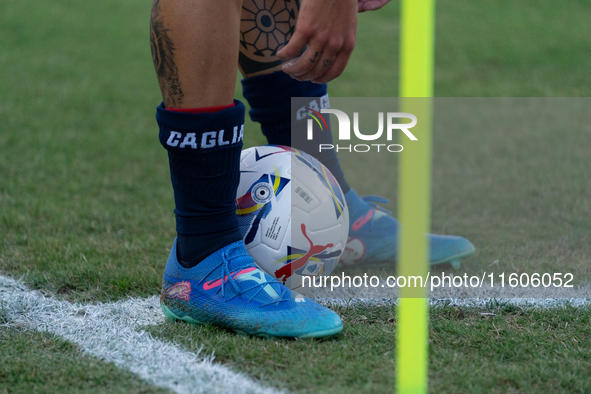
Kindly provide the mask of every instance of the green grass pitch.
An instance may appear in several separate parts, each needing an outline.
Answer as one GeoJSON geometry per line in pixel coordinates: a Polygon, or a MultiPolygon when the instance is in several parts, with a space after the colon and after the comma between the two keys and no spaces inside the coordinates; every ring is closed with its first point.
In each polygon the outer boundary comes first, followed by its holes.
{"type": "MultiPolygon", "coordinates": [[[[164,266],[174,234],[173,199],[165,152],[158,142],[154,108],[160,100],[148,42],[149,5],[143,0],[57,1],[2,0],[0,16],[0,273],[18,278],[24,273],[27,286],[73,300],[87,302],[116,300],[126,296],[150,296],[158,293],[164,266]]],[[[558,263],[587,274],[591,253],[591,185],[583,170],[591,168],[589,131],[563,130],[557,134],[525,135],[537,141],[511,157],[512,135],[464,135],[460,129],[445,137],[434,134],[432,232],[467,235],[479,251],[464,264],[468,272],[480,272],[496,260],[508,264],[518,261],[528,268],[558,263]],[[514,167],[516,157],[523,158],[529,181],[515,188],[514,167]],[[497,190],[507,190],[500,198],[491,198],[497,190]]],[[[440,0],[437,7],[435,97],[520,97],[591,96],[591,26],[588,22],[591,4],[581,0],[496,0],[492,1],[440,0]]],[[[588,372],[591,368],[591,310],[587,308],[536,310],[493,304],[487,309],[433,308],[430,314],[429,391],[439,393],[591,392],[588,372]]],[[[337,337],[319,341],[270,340],[242,337],[211,326],[163,325],[149,328],[153,336],[176,341],[189,349],[215,350],[217,360],[266,384],[296,392],[391,392],[394,384],[395,307],[337,307],[346,327],[337,337]]],[[[57,338],[8,326],[0,310],[0,392],[116,392],[151,392],[160,390],[137,382],[131,374],[120,373],[111,365],[80,354],[77,348],[57,338]]],[[[358,43],[346,72],[328,87],[332,97],[390,97],[398,93],[398,4],[395,0],[383,10],[360,15],[358,43]]],[[[247,121],[245,137],[247,147],[266,143],[256,125],[247,121]]]]}

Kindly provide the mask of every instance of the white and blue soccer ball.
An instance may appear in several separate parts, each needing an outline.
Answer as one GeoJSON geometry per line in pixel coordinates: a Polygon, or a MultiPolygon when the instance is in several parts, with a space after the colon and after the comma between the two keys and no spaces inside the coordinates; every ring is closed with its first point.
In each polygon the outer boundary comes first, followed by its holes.
{"type": "MultiPolygon", "coordinates": [[[[318,276],[329,275],[336,266],[347,242],[349,223],[348,209],[340,186],[329,170],[316,159],[301,151],[283,146],[257,146],[243,151],[240,164],[241,176],[236,199],[239,224],[248,251],[259,267],[294,290],[301,287],[305,276],[318,276]]],[[[304,287],[309,287],[307,280],[304,287]]]]}

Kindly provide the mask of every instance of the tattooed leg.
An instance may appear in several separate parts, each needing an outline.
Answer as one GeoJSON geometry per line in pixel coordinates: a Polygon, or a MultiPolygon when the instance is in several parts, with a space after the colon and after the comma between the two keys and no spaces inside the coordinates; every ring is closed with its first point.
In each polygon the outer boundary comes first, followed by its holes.
{"type": "MultiPolygon", "coordinates": [[[[235,199],[240,176],[240,159],[243,136],[245,107],[239,100],[233,100],[237,73],[240,16],[242,0],[154,0],[151,15],[151,46],[154,63],[164,102],[156,108],[156,118],[159,128],[159,140],[168,153],[171,181],[174,192],[176,228],[178,233],[174,248],[176,255],[168,262],[175,274],[166,277],[165,282],[176,278],[179,265],[189,269],[210,256],[214,256],[210,261],[226,260],[225,246],[243,240],[238,227],[235,199]]],[[[191,313],[195,319],[206,311],[208,303],[193,302],[185,304],[183,314],[191,313]]],[[[183,279],[195,279],[187,274],[183,279]]]]}
{"type": "Polygon", "coordinates": [[[219,0],[154,0],[151,13],[150,38],[152,55],[165,107],[173,108],[195,108],[232,104],[236,79],[238,55],[240,19],[242,0],[225,0],[222,7],[219,0]]]}
{"type": "MultiPolygon", "coordinates": [[[[276,55],[292,38],[299,11],[299,0],[245,0],[242,9],[239,65],[242,73],[245,77],[242,81],[244,95],[251,107],[249,114],[252,120],[261,124],[261,129],[269,144],[292,146],[312,154],[328,167],[339,183],[344,192],[348,191],[349,187],[334,151],[316,152],[314,148],[320,143],[332,144],[330,122],[327,117],[328,127],[314,132],[314,140],[310,141],[305,138],[307,126],[306,119],[291,121],[291,97],[307,97],[306,106],[318,110],[329,107],[327,84],[319,84],[308,81],[295,80],[281,70],[283,63],[276,55]]],[[[315,51],[302,60],[327,68],[332,65],[332,61],[323,57],[322,53],[315,51]]]]}
{"type": "Polygon", "coordinates": [[[286,45],[294,32],[299,9],[299,0],[243,0],[240,28],[240,43],[239,66],[244,78],[260,75],[267,74],[280,70],[283,63],[275,54],[286,45]]]}
{"type": "Polygon", "coordinates": [[[182,102],[183,94],[178,75],[178,68],[175,61],[175,53],[176,49],[170,35],[170,30],[165,27],[160,7],[160,0],[155,0],[152,7],[151,16],[150,40],[152,57],[166,107],[176,107],[182,102]]]}

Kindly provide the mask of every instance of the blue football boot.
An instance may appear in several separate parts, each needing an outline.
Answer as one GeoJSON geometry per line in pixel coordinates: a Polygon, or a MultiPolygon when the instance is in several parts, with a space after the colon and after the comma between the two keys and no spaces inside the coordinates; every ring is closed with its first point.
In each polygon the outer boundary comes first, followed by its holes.
{"type": "Polygon", "coordinates": [[[307,298],[296,294],[257,267],[241,241],[230,244],[213,253],[194,267],[188,269],[178,264],[175,241],[165,269],[161,297],[162,310],[169,321],[180,320],[196,324],[211,323],[234,330],[239,333],[268,337],[281,337],[316,338],[334,335],[342,330],[341,318],[334,312],[307,298]]]}
{"type": "MultiPolygon", "coordinates": [[[[343,254],[340,260],[345,266],[363,266],[384,267],[396,261],[397,253],[397,243],[398,221],[391,216],[391,213],[375,203],[388,203],[387,199],[375,196],[360,197],[352,189],[345,194],[350,216],[350,226],[349,237],[343,254]]],[[[461,259],[471,255],[476,251],[474,245],[464,237],[428,234],[430,243],[430,266],[446,263],[450,263],[453,268],[459,268],[461,259]]]]}

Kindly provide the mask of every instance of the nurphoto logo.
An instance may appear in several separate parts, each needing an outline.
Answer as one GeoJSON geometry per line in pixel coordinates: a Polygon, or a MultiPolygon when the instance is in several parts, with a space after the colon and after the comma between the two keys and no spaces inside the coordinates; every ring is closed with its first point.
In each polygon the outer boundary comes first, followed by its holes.
{"type": "MultiPolygon", "coordinates": [[[[356,138],[363,141],[377,141],[381,139],[384,133],[384,118],[386,118],[386,141],[392,141],[394,130],[401,130],[410,140],[415,141],[419,140],[409,130],[417,124],[417,120],[416,116],[410,113],[400,112],[387,112],[384,117],[384,112],[378,112],[378,131],[372,134],[365,134],[360,131],[359,122],[359,112],[353,112],[353,133],[356,138]],[[394,123],[400,119],[410,119],[410,123],[394,123]]],[[[343,111],[336,109],[323,108],[318,111],[311,108],[306,108],[304,114],[309,117],[307,121],[307,140],[313,140],[314,136],[313,126],[315,121],[322,130],[328,129],[327,122],[322,114],[333,114],[337,117],[338,123],[338,137],[339,141],[351,141],[351,122],[349,116],[343,111]]],[[[351,152],[368,152],[374,150],[380,152],[380,149],[393,153],[397,153],[403,151],[403,146],[399,144],[381,143],[373,143],[371,144],[319,144],[319,152],[333,149],[337,151],[344,150],[351,152]]]]}

